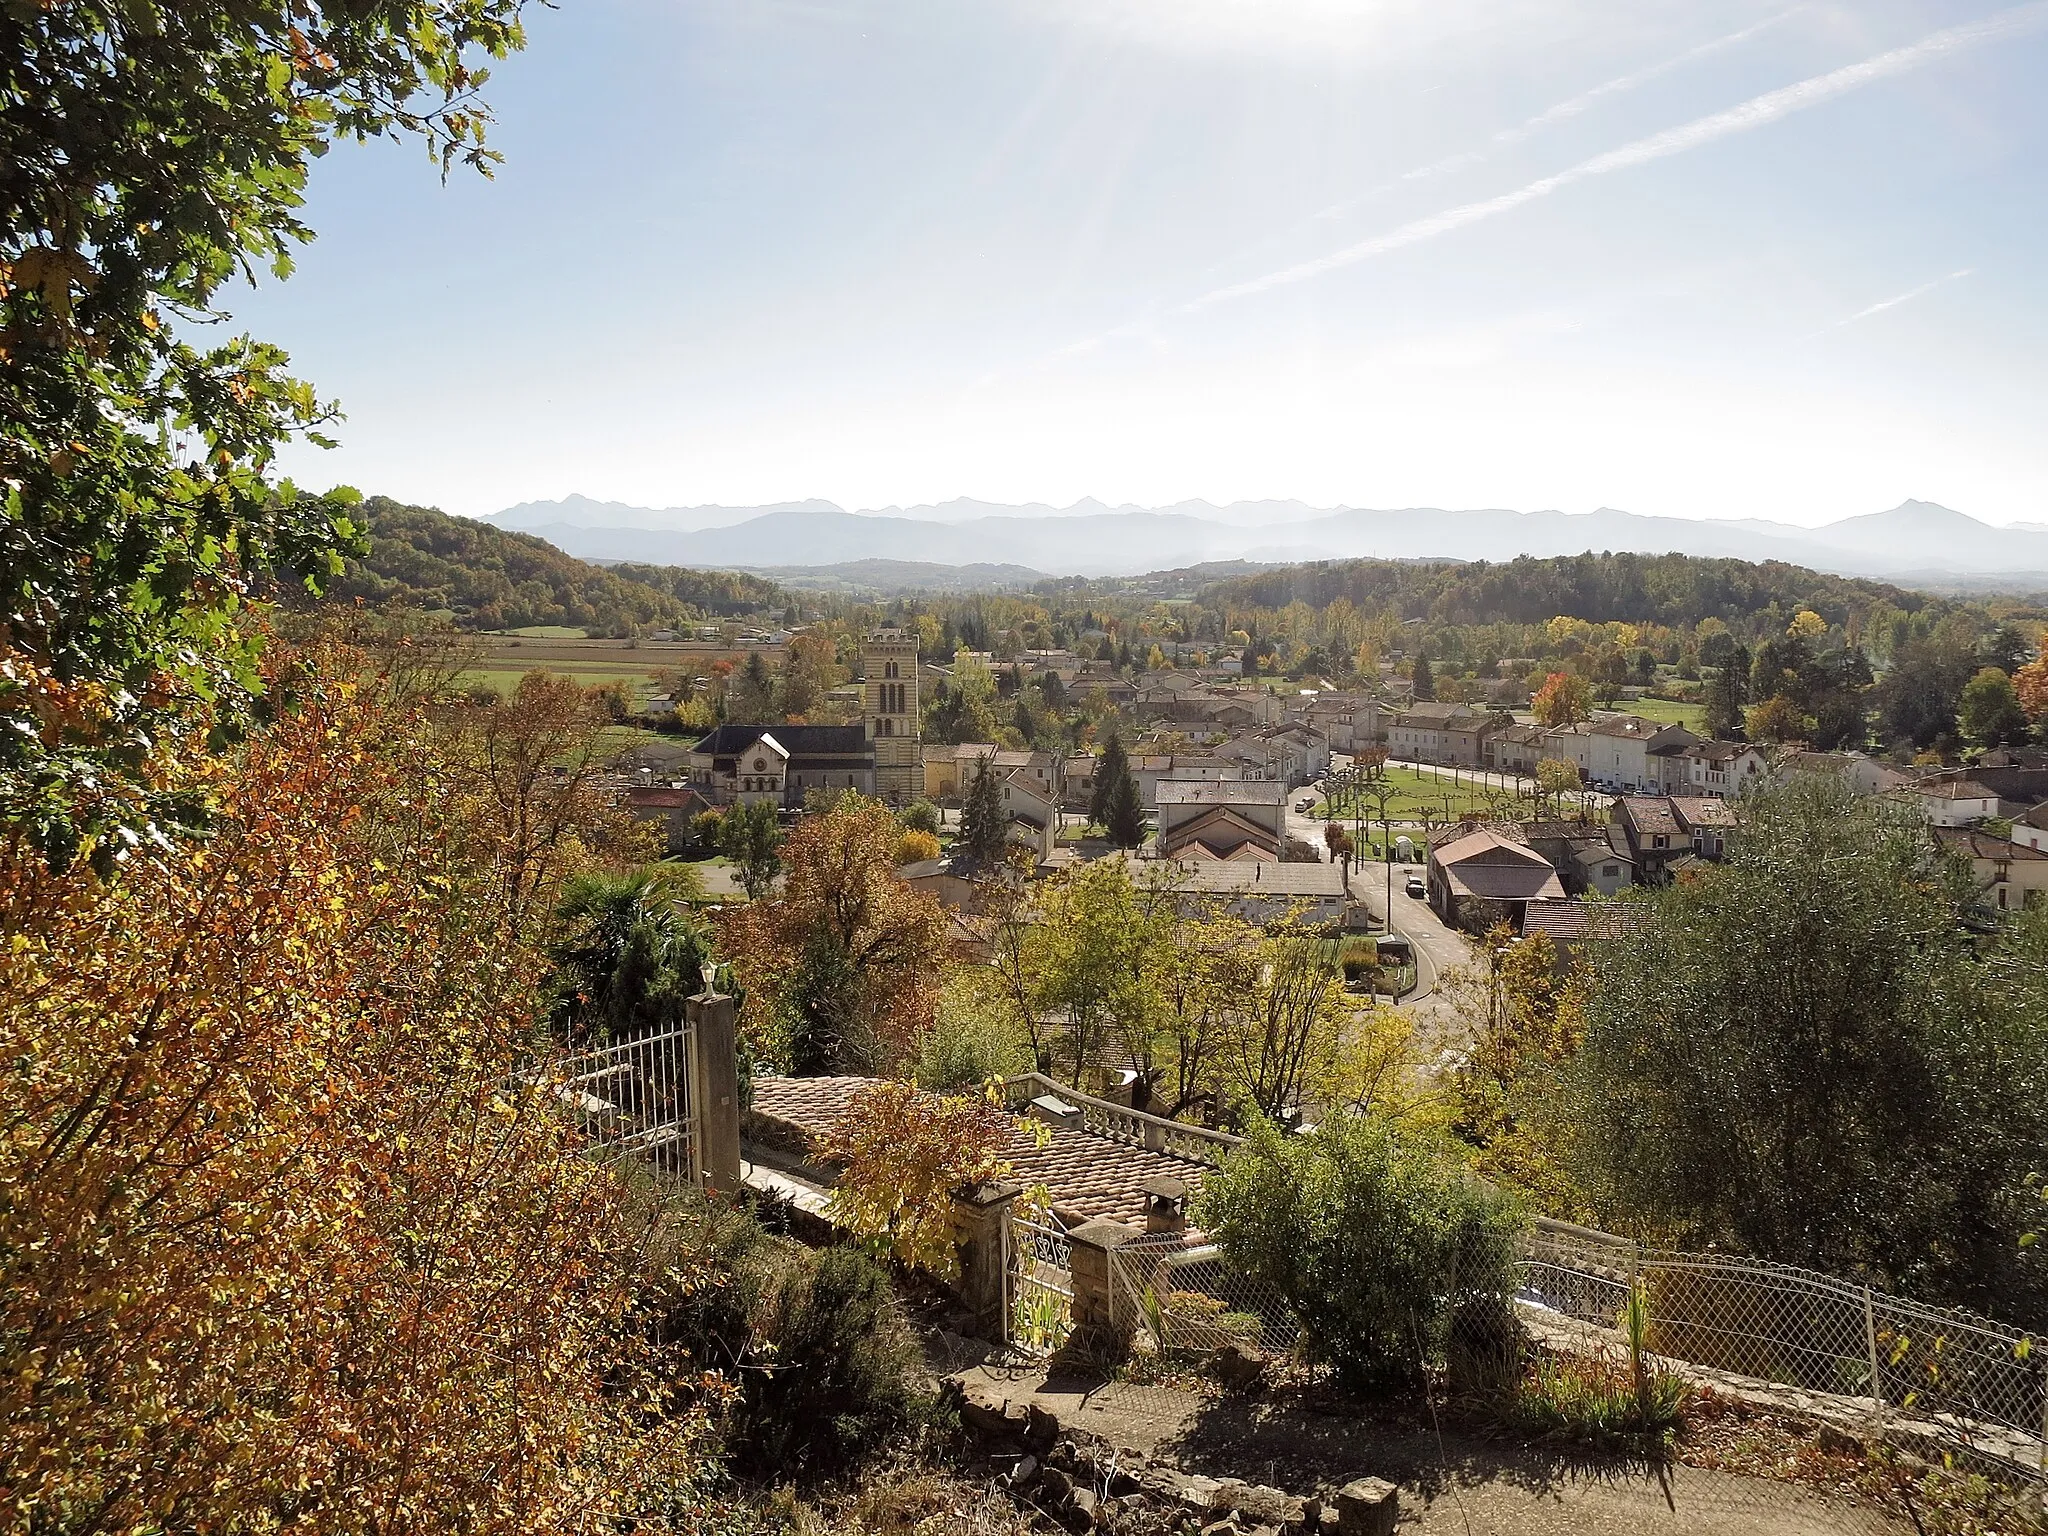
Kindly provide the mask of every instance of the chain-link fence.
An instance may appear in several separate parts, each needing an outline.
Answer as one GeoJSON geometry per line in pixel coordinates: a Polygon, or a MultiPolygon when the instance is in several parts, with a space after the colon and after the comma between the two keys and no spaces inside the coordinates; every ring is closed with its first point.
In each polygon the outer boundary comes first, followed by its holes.
{"type": "Polygon", "coordinates": [[[1110,1307],[1118,1328],[1130,1330],[1141,1348],[1164,1356],[1205,1354],[1230,1346],[1265,1356],[1290,1352],[1301,1332],[1293,1312],[1275,1290],[1231,1267],[1216,1244],[1175,1234],[1148,1237],[1115,1249],[1110,1260],[1110,1307]]]}
{"type": "Polygon", "coordinates": [[[1616,1349],[1633,1290],[1647,1318],[1643,1346],[1670,1367],[1736,1385],[1758,1382],[1787,1390],[1786,1405],[1821,1414],[1908,1445],[1981,1458],[2003,1471],[2039,1477],[2048,1400],[2041,1341],[2027,1333],[1966,1312],[1936,1308],[1818,1273],[1745,1258],[1647,1248],[1564,1224],[1542,1223],[1525,1239],[1519,1300],[1523,1320],[1546,1346],[1589,1350],[1616,1349]]]}

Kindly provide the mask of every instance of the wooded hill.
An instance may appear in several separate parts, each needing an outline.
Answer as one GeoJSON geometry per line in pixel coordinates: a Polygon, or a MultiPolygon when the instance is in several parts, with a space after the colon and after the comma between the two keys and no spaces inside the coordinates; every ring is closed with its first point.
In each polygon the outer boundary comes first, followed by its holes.
{"type": "Polygon", "coordinates": [[[1834,576],[1790,564],[1624,552],[1543,558],[1523,557],[1506,562],[1432,563],[1386,560],[1360,560],[1287,566],[1219,582],[1201,589],[1200,601],[1213,607],[1278,609],[1298,600],[1319,609],[1342,597],[1364,611],[1398,610],[1402,617],[1444,624],[1537,624],[1563,613],[1595,623],[1617,622],[1687,626],[1712,617],[1739,628],[1750,618],[1812,610],[1836,624],[1879,607],[1913,614],[1933,602],[1927,595],[1874,580],[1834,576]]]}
{"type": "Polygon", "coordinates": [[[330,599],[380,605],[392,602],[449,614],[464,629],[493,630],[549,625],[580,627],[602,634],[627,634],[639,629],[667,627],[693,618],[749,613],[780,604],[783,596],[773,583],[742,574],[645,565],[599,566],[571,557],[540,538],[382,497],[371,497],[358,510],[371,542],[366,558],[348,560],[344,573],[328,587],[330,599]]]}

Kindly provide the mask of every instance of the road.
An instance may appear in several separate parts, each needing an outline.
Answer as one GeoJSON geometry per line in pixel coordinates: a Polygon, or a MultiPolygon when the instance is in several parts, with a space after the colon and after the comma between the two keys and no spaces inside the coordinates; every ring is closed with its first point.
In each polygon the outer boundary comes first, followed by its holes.
{"type": "MultiPolygon", "coordinates": [[[[1422,872],[1419,865],[1397,865],[1393,867],[1391,932],[1408,940],[1416,956],[1418,988],[1400,1000],[1401,1006],[1415,1019],[1424,1049],[1431,1056],[1469,1046],[1472,1026],[1439,988],[1443,975],[1466,965],[1475,953],[1471,941],[1461,933],[1445,926],[1425,900],[1409,897],[1404,890],[1408,876],[1422,872]]],[[[1388,883],[1384,864],[1372,862],[1354,865],[1350,888],[1384,926],[1388,919],[1388,883]]],[[[1305,790],[1290,791],[1286,823],[1288,833],[1305,841],[1326,857],[1322,822],[1294,809],[1309,793],[1305,790]]]]}

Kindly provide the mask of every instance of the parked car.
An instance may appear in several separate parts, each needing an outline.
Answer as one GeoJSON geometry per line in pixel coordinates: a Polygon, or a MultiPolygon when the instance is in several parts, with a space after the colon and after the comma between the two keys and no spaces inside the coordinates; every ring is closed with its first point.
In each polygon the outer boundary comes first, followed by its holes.
{"type": "Polygon", "coordinates": [[[1411,874],[1406,879],[1404,889],[1407,896],[1416,899],[1426,899],[1426,885],[1423,876],[1411,874]]]}

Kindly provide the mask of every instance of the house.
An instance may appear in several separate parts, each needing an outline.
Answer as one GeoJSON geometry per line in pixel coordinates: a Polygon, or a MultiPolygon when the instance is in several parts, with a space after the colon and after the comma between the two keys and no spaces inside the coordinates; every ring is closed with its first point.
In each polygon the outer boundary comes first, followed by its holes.
{"type": "Polygon", "coordinates": [[[1300,723],[1263,727],[1216,746],[1212,755],[1236,766],[1239,779],[1272,782],[1292,787],[1310,782],[1328,772],[1330,751],[1328,739],[1312,727],[1300,723]]]}
{"type": "Polygon", "coordinates": [[[1385,744],[1385,728],[1380,701],[1373,695],[1361,692],[1311,691],[1298,696],[1284,706],[1285,719],[1308,725],[1324,734],[1331,750],[1349,754],[1385,744]]]}
{"type": "Polygon", "coordinates": [[[1158,785],[1167,780],[1212,782],[1236,781],[1241,777],[1240,766],[1236,762],[1208,753],[1174,753],[1170,754],[1149,754],[1129,757],[1130,768],[1141,805],[1149,811],[1158,809],[1158,785]]]}
{"type": "Polygon", "coordinates": [[[1933,826],[1940,828],[1960,828],[2000,815],[2000,798],[1995,790],[1972,779],[1944,774],[1913,782],[1897,792],[1919,808],[1933,826]]]}
{"type": "Polygon", "coordinates": [[[1857,794],[1870,795],[1900,789],[1914,782],[1915,775],[1858,752],[1827,753],[1808,751],[1788,752],[1776,760],[1775,770],[1780,776],[1795,772],[1833,772],[1843,775],[1857,794]]]}
{"type": "Polygon", "coordinates": [[[999,773],[1005,774],[1026,767],[1032,756],[1028,751],[1001,749],[990,743],[964,743],[955,745],[925,744],[922,749],[923,795],[934,801],[956,801],[964,797],[984,763],[999,773]]]}
{"type": "Polygon", "coordinates": [[[1428,901],[1446,923],[1483,933],[1504,920],[1519,932],[1528,906],[1533,903],[1564,900],[1567,895],[1552,863],[1522,840],[1519,829],[1511,825],[1482,825],[1469,821],[1438,834],[1430,849],[1427,879],[1428,901]]]}
{"type": "Polygon", "coordinates": [[[1079,752],[1063,755],[1059,764],[1061,802],[1066,809],[1086,811],[1092,800],[1097,759],[1092,753],[1079,752]]]}
{"type": "Polygon", "coordinates": [[[1654,794],[1665,792],[1665,758],[1659,749],[1690,746],[1701,739],[1681,726],[1653,722],[1631,714],[1602,716],[1577,728],[1573,742],[1574,757],[1585,778],[1596,784],[1613,785],[1621,793],[1654,794]]]}
{"type": "Polygon", "coordinates": [[[1285,838],[1286,786],[1264,782],[1164,779],[1157,784],[1158,850],[1161,857],[1278,861],[1285,838]]]}
{"type": "Polygon", "coordinates": [[[1391,756],[1397,759],[1436,763],[1447,762],[1445,728],[1450,720],[1468,714],[1467,707],[1457,703],[1416,702],[1407,704],[1391,717],[1387,727],[1387,747],[1391,756]]]}
{"type": "Polygon", "coordinates": [[[1532,774],[1538,764],[1548,755],[1548,732],[1541,726],[1514,724],[1488,734],[1485,740],[1485,749],[1489,756],[1485,766],[1505,772],[1532,774]]]}
{"type": "Polygon", "coordinates": [[[2011,839],[2016,844],[2042,851],[2048,851],[2048,800],[2013,819],[2011,839]]]}
{"type": "Polygon", "coordinates": [[[1181,860],[1171,888],[1185,899],[1184,905],[1216,905],[1247,921],[1263,926],[1293,916],[1317,925],[1335,925],[1343,920],[1349,899],[1342,868],[1334,863],[1283,863],[1260,861],[1225,861],[1197,858],[1181,860]]]}
{"type": "Polygon", "coordinates": [[[1025,769],[1009,772],[1003,779],[1000,788],[1009,841],[1032,849],[1035,861],[1041,861],[1050,856],[1056,846],[1060,824],[1060,811],[1052,794],[1039,788],[1038,783],[1025,769]]]}
{"type": "Polygon", "coordinates": [[[1689,838],[1692,851],[1701,858],[1710,861],[1718,861],[1724,856],[1728,839],[1739,823],[1735,810],[1723,797],[1674,795],[1667,798],[1682,834],[1689,838]]]}
{"type": "Polygon", "coordinates": [[[2048,851],[1972,829],[1936,827],[1933,835],[1944,848],[1969,862],[1976,887],[1986,904],[2000,911],[2012,911],[2048,903],[2048,851]]]}
{"type": "Polygon", "coordinates": [[[1547,936],[1557,949],[1559,971],[1565,970],[1581,956],[1587,945],[1620,937],[1629,932],[1640,922],[1641,913],[1634,905],[1619,902],[1575,900],[1530,903],[1524,914],[1522,937],[1547,936]]]}
{"type": "Polygon", "coordinates": [[[954,912],[972,912],[977,906],[977,894],[973,878],[976,871],[972,861],[962,858],[942,857],[899,866],[896,873],[910,888],[933,898],[954,912]]]}
{"type": "Polygon", "coordinates": [[[666,853],[677,854],[689,851],[692,845],[691,824],[696,816],[712,808],[708,800],[696,789],[680,784],[637,784],[626,787],[625,808],[636,819],[660,823],[664,827],[666,853]]]}
{"type": "Polygon", "coordinates": [[[1615,800],[1611,814],[1614,824],[1622,830],[1644,884],[1667,884],[1669,866],[1682,855],[1694,853],[1692,840],[1682,827],[1669,797],[1652,795],[1623,795],[1615,800]]]}
{"type": "Polygon", "coordinates": [[[1521,822],[1522,839],[1551,862],[1557,872],[1568,896],[1577,897],[1589,891],[1608,897],[1635,884],[1635,860],[1621,829],[1610,824],[1581,821],[1521,822]]]}
{"type": "Polygon", "coordinates": [[[691,746],[688,760],[690,785],[714,806],[765,801],[786,808],[800,808],[811,789],[851,789],[871,796],[875,790],[875,760],[872,741],[862,725],[725,725],[718,726],[691,746]]]}
{"type": "Polygon", "coordinates": [[[1699,740],[1680,750],[1680,757],[1685,769],[1684,784],[1671,787],[1670,793],[1730,798],[1739,794],[1755,779],[1766,771],[1768,764],[1761,751],[1752,744],[1711,740],[1699,740]]]}
{"type": "Polygon", "coordinates": [[[1489,711],[1484,713],[1463,712],[1446,718],[1442,727],[1443,748],[1446,762],[1457,766],[1478,767],[1490,765],[1493,759],[1492,738],[1514,727],[1512,716],[1504,712],[1489,711]]]}

